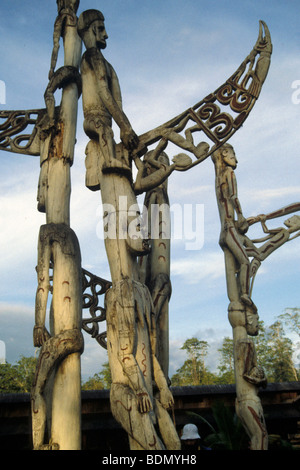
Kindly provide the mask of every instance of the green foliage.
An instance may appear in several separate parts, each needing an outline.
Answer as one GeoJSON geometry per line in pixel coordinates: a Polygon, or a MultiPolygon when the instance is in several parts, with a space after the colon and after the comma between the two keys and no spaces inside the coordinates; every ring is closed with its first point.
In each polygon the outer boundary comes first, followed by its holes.
{"type": "Polygon", "coordinates": [[[249,444],[249,438],[246,433],[241,422],[235,412],[221,402],[217,402],[212,406],[213,422],[210,422],[197,413],[193,412],[187,412],[185,413],[191,417],[191,422],[196,423],[196,422],[205,424],[210,433],[204,438],[204,445],[212,450],[223,450],[221,451],[230,450],[248,450],[249,444]]]}
{"type": "Polygon", "coordinates": [[[4,364],[0,364],[0,393],[29,393],[31,389],[33,383],[35,372],[37,360],[35,357],[27,357],[21,356],[18,362],[14,366],[8,363],[4,364]]]}
{"type": "MultiPolygon", "coordinates": [[[[291,339],[286,335],[286,329],[294,334],[300,335],[300,309],[297,308],[293,309],[286,309],[284,314],[278,316],[276,322],[267,328],[261,320],[260,325],[260,331],[258,336],[253,338],[257,354],[258,361],[264,370],[269,382],[281,382],[298,381],[300,376],[293,361],[293,355],[299,343],[293,343],[291,339]]],[[[221,347],[217,350],[220,354],[216,374],[210,372],[204,363],[204,359],[207,354],[209,346],[207,342],[195,338],[187,339],[181,349],[186,350],[188,358],[172,377],[171,382],[173,386],[182,386],[212,384],[235,384],[233,346],[233,341],[230,337],[225,337],[221,347]]]]}
{"type": "Polygon", "coordinates": [[[96,373],[85,382],[82,386],[82,390],[102,390],[105,388],[102,380],[99,373],[96,373]]]}
{"type": "Polygon", "coordinates": [[[104,388],[106,389],[110,389],[112,381],[111,374],[111,372],[108,361],[105,364],[104,362],[102,369],[99,374],[104,384],[104,388]]]}
{"type": "Polygon", "coordinates": [[[223,340],[222,346],[217,350],[220,354],[220,359],[218,367],[219,375],[218,373],[217,383],[221,385],[222,384],[232,384],[235,382],[234,365],[233,344],[233,340],[226,336],[223,340]]]}
{"type": "Polygon", "coordinates": [[[249,438],[236,414],[222,403],[215,403],[212,409],[214,419],[216,423],[216,427],[215,431],[206,437],[205,442],[212,450],[247,450],[249,445],[249,438]]]}
{"type": "Polygon", "coordinates": [[[89,378],[82,386],[82,390],[97,390],[110,389],[111,385],[111,373],[110,369],[109,364],[107,361],[103,366],[102,370],[98,373],[94,374],[94,376],[89,378]]]}
{"type": "Polygon", "coordinates": [[[182,350],[186,350],[188,358],[184,363],[182,367],[178,369],[172,378],[172,385],[177,386],[193,385],[206,384],[212,383],[213,378],[213,374],[208,371],[205,365],[204,359],[207,355],[209,346],[206,341],[201,341],[194,337],[193,338],[187,339],[181,348],[182,350]]]}
{"type": "Polygon", "coordinates": [[[188,358],[180,368],[176,372],[171,379],[172,386],[208,385],[234,383],[233,345],[232,339],[224,338],[222,346],[218,351],[221,353],[221,361],[219,367],[219,374],[212,373],[206,366],[204,360],[208,352],[209,344],[205,341],[201,341],[196,338],[187,339],[181,349],[187,350],[188,358]]]}
{"type": "Polygon", "coordinates": [[[262,321],[260,325],[260,333],[255,341],[257,354],[260,363],[264,369],[269,382],[279,382],[298,381],[298,375],[293,360],[294,346],[290,338],[287,337],[285,332],[283,323],[279,320],[278,320],[269,327],[265,327],[262,321]]]}

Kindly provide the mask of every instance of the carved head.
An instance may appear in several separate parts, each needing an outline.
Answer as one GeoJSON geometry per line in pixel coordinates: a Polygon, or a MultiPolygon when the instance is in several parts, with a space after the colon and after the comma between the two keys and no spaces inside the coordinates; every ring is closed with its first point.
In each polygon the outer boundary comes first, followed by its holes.
{"type": "Polygon", "coordinates": [[[220,165],[224,164],[227,166],[231,166],[234,170],[236,167],[238,162],[233,148],[230,144],[226,143],[223,145],[217,150],[212,154],[212,159],[215,165],[220,165]]]}
{"type": "Polygon", "coordinates": [[[104,24],[104,16],[100,11],[91,9],[85,11],[79,16],[78,23],[78,33],[87,48],[96,47],[103,50],[106,46],[106,40],[108,37],[104,24]]]}
{"type": "Polygon", "coordinates": [[[259,317],[257,313],[247,308],[246,311],[246,330],[248,335],[253,336],[257,336],[259,331],[259,317]]]}
{"type": "Polygon", "coordinates": [[[293,231],[298,230],[300,229],[300,217],[299,215],[295,215],[284,221],[284,224],[289,228],[293,229],[293,231]]]}
{"type": "Polygon", "coordinates": [[[79,4],[80,0],[57,0],[57,6],[59,14],[63,9],[69,9],[75,12],[76,13],[79,7],[79,4]]]}
{"type": "MultiPolygon", "coordinates": [[[[144,172],[144,176],[145,176],[152,173],[157,170],[157,167],[155,167],[151,164],[151,160],[152,160],[155,154],[155,150],[152,150],[147,152],[144,158],[145,168],[144,172]]],[[[164,152],[160,152],[155,158],[155,161],[157,161],[157,163],[161,163],[167,166],[170,164],[168,155],[164,152]]]]}

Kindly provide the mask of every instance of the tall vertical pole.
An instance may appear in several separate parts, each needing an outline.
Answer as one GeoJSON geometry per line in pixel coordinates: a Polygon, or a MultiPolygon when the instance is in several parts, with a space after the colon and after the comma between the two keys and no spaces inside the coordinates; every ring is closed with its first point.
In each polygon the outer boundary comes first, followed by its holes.
{"type": "MultiPolygon", "coordinates": [[[[70,225],[70,196],[71,192],[70,169],[73,159],[76,133],[78,98],[78,86],[73,82],[63,88],[60,110],[59,131],[54,142],[54,147],[56,155],[49,160],[49,168],[48,195],[49,201],[47,215],[47,223],[62,223],[70,225]]],[[[59,443],[61,450],[79,449],[81,445],[81,386],[80,353],[74,353],[67,356],[59,366],[55,376],[52,400],[52,410],[51,441],[59,443]]],[[[65,21],[62,34],[64,47],[64,66],[71,66],[79,69],[81,54],[81,41],[77,33],[77,24],[73,24],[73,20],[67,17],[65,21]]],[[[54,323],[54,336],[64,331],[79,326],[73,318],[67,315],[61,316],[58,311],[63,307],[57,304],[57,314],[54,323]]]]}
{"type": "Polygon", "coordinates": [[[39,239],[38,282],[36,301],[36,329],[41,328],[45,318],[46,302],[49,291],[49,269],[52,262],[53,272],[52,301],[50,311],[50,338],[39,340],[42,347],[32,397],[34,448],[53,448],[63,450],[81,450],[81,376],[80,355],[83,349],[83,342],[81,332],[82,292],[80,247],[76,236],[70,227],[70,203],[71,187],[70,168],[73,162],[76,133],[79,86],[78,82],[81,53],[81,40],[77,33],[77,21],[76,12],[79,5],[79,0],[57,0],[58,12],[54,30],[54,46],[49,76],[50,80],[45,95],[45,99],[48,111],[47,121],[42,128],[41,149],[41,172],[39,186],[39,210],[46,212],[46,225],[41,227],[39,239]],[[60,37],[63,36],[64,54],[64,66],[54,72],[60,37]],[[61,103],[57,111],[54,106],[54,92],[58,87],[62,88],[61,103]],[[49,444],[43,444],[46,419],[48,424],[49,444]]]}

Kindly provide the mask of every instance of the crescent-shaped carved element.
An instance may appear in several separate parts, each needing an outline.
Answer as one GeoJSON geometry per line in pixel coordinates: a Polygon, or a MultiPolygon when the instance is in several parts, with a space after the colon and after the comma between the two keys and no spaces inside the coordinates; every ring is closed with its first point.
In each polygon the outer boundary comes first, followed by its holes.
{"type": "MultiPolygon", "coordinates": [[[[177,146],[194,154],[197,159],[185,167],[177,170],[185,171],[201,162],[227,141],[244,123],[258,98],[269,69],[272,50],[271,36],[268,27],[264,22],[260,20],[258,39],[253,49],[230,78],[215,91],[193,106],[164,124],[139,136],[139,147],[132,153],[133,158],[142,157],[146,152],[149,146],[163,139],[173,143],[177,146]],[[202,132],[202,136],[209,141],[211,146],[205,155],[201,154],[192,136],[197,131],[202,132]],[[229,112],[225,112],[221,107],[229,107],[229,112]],[[183,131],[183,135],[179,134],[183,131]]],[[[121,142],[118,146],[122,146],[121,142]]]]}

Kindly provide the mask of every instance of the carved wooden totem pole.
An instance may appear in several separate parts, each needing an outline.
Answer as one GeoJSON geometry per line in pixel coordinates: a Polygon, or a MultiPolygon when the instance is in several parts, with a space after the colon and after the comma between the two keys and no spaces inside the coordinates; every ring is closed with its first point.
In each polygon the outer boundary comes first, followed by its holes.
{"type": "Polygon", "coordinates": [[[34,449],[48,449],[77,450],[81,448],[81,388],[80,355],[83,350],[83,338],[81,332],[82,300],[82,275],[80,249],[76,235],[70,227],[70,197],[71,187],[70,168],[73,162],[76,131],[78,99],[81,92],[81,81],[79,71],[82,44],[77,32],[77,20],[76,13],[80,0],[57,0],[58,15],[55,22],[53,38],[53,50],[49,75],[49,82],[44,95],[45,99],[46,109],[23,111],[1,111],[1,118],[7,119],[1,126],[0,147],[4,150],[31,155],[40,155],[40,175],[38,187],[38,211],[46,213],[46,224],[41,226],[39,235],[37,275],[38,283],[35,308],[34,345],[41,348],[31,397],[32,407],[32,429],[34,449]],[[61,36],[63,38],[64,66],[55,71],[61,36]],[[50,291],[52,295],[48,330],[45,324],[48,298],[50,291]],[[62,89],[61,105],[55,106],[54,93],[58,88],[62,89]],[[32,134],[18,135],[30,124],[35,124],[32,134]],[[46,442],[46,427],[48,438],[46,442]]]}
{"type": "Polygon", "coordinates": [[[32,395],[32,420],[34,449],[57,448],[62,450],[81,449],[81,386],[80,355],[83,350],[83,340],[81,332],[82,300],[82,280],[80,247],[76,236],[70,227],[70,197],[71,187],[70,168],[73,162],[76,131],[78,98],[80,93],[80,82],[79,69],[81,54],[81,41],[77,33],[77,21],[76,12],[80,1],[58,0],[58,16],[55,22],[53,40],[54,44],[49,77],[49,84],[45,93],[47,112],[42,121],[38,124],[41,143],[41,167],[38,196],[38,209],[46,214],[46,224],[41,227],[39,238],[37,275],[38,283],[36,298],[36,312],[34,332],[34,345],[41,348],[32,395]],[[60,36],[64,40],[64,66],[55,71],[60,36]],[[50,335],[45,326],[45,320],[49,291],[53,294],[50,310],[50,335]],[[54,92],[58,87],[63,88],[60,107],[55,110],[54,92]],[[49,442],[44,448],[44,437],[46,421],[48,425],[49,442]],[[52,273],[52,286],[50,280],[50,269],[52,273]]]}
{"type": "Polygon", "coordinates": [[[216,192],[221,224],[220,245],[224,252],[228,298],[230,302],[228,309],[229,320],[233,330],[235,377],[237,398],[236,403],[236,410],[250,437],[252,450],[263,450],[267,448],[268,439],[261,402],[258,396],[258,389],[260,385],[266,385],[266,380],[263,371],[257,364],[254,343],[247,335],[254,336],[258,334],[258,319],[257,310],[250,297],[250,263],[246,249],[243,242],[243,236],[248,227],[247,222],[243,215],[237,193],[237,187],[234,170],[236,168],[237,162],[233,148],[230,144],[225,144],[213,154],[216,176],[216,192]]]}
{"type": "Polygon", "coordinates": [[[266,450],[268,446],[268,435],[265,423],[262,406],[258,394],[259,388],[267,386],[267,380],[263,370],[259,365],[256,357],[255,346],[250,336],[257,336],[259,329],[257,308],[252,300],[253,285],[256,274],[263,260],[285,243],[294,239],[300,235],[300,216],[294,215],[284,222],[287,228],[281,227],[272,229],[268,229],[265,221],[284,216],[300,210],[300,203],[295,203],[268,214],[245,218],[238,198],[236,178],[234,171],[237,165],[237,161],[233,147],[229,144],[225,144],[214,153],[212,157],[215,166],[216,180],[216,194],[221,224],[220,245],[224,252],[228,298],[230,302],[228,309],[228,317],[233,330],[235,373],[237,398],[236,403],[236,411],[250,438],[252,450],[266,450]],[[246,234],[249,227],[257,222],[261,223],[263,231],[266,235],[262,238],[250,239],[246,234]]]}

